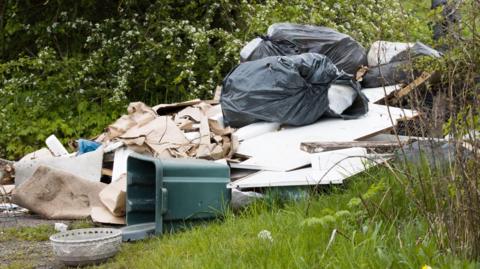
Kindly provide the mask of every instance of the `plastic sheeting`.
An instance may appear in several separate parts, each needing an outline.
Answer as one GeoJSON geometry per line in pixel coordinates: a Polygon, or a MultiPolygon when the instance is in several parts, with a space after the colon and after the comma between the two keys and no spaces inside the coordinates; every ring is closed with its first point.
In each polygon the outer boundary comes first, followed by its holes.
{"type": "Polygon", "coordinates": [[[407,81],[410,75],[407,70],[409,62],[407,61],[400,61],[398,62],[394,62],[381,65],[370,68],[363,78],[362,83],[362,87],[367,88],[373,88],[385,86],[398,84],[402,82],[407,81]]]}
{"type": "MultiPolygon", "coordinates": [[[[377,41],[372,44],[368,54],[368,63],[370,67],[368,71],[363,78],[362,82],[362,86],[366,88],[386,86],[407,82],[411,76],[411,72],[406,68],[409,66],[412,59],[423,56],[428,57],[441,57],[441,53],[434,49],[420,42],[412,43],[404,43],[381,41],[377,41]]],[[[414,72],[415,76],[418,72],[414,72]]]]}
{"type": "Polygon", "coordinates": [[[254,61],[246,62],[235,67],[224,79],[221,100],[221,104],[225,123],[233,127],[241,127],[259,121],[275,122],[297,126],[310,124],[316,121],[324,114],[335,116],[340,116],[329,109],[328,90],[332,83],[352,85],[356,92],[356,97],[352,105],[340,117],[351,118],[364,114],[368,111],[367,99],[359,90],[359,85],[351,80],[351,76],[339,71],[330,59],[326,56],[314,53],[307,53],[302,55],[268,57],[254,61]]]}
{"type": "Polygon", "coordinates": [[[347,35],[336,31],[330,28],[317,26],[286,23],[277,23],[270,26],[268,30],[267,36],[254,39],[245,46],[240,53],[242,61],[248,61],[255,60],[270,56],[275,56],[296,55],[309,52],[322,54],[331,59],[337,68],[353,75],[359,67],[367,64],[366,52],[362,45],[347,35]]]}

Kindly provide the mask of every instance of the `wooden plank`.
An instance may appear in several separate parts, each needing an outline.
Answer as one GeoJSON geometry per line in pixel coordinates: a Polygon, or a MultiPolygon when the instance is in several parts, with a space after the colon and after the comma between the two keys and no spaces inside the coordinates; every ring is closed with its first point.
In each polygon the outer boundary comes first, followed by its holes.
{"type": "Polygon", "coordinates": [[[393,141],[346,141],[344,142],[302,142],[300,145],[300,149],[306,152],[311,153],[319,153],[319,152],[335,150],[356,147],[360,147],[372,149],[386,150],[387,149],[394,149],[399,147],[403,145],[397,142],[393,141]]]}
{"type": "Polygon", "coordinates": [[[398,103],[398,101],[415,89],[427,81],[432,75],[432,73],[424,72],[421,75],[409,84],[398,91],[397,91],[393,93],[394,97],[393,99],[393,103],[398,103]]]}

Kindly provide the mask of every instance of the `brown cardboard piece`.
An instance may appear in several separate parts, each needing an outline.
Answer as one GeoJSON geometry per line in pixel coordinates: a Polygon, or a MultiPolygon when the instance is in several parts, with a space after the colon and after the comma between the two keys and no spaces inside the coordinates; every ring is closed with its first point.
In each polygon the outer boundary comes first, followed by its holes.
{"type": "Polygon", "coordinates": [[[100,200],[104,206],[108,209],[111,214],[115,216],[120,217],[125,215],[126,191],[126,174],[123,174],[120,179],[110,184],[101,191],[99,195],[100,200]]]}
{"type": "Polygon", "coordinates": [[[155,156],[168,158],[174,156],[169,152],[173,151],[184,155],[190,148],[189,142],[185,137],[183,133],[168,116],[161,116],[138,128],[136,127],[130,129],[121,136],[119,138],[128,146],[133,145],[140,146],[144,145],[148,147],[155,156]]]}
{"type": "Polygon", "coordinates": [[[150,154],[160,158],[192,158],[217,159],[225,157],[226,153],[230,158],[234,151],[231,136],[234,130],[229,127],[223,128],[218,121],[208,117],[222,112],[220,106],[213,106],[205,102],[198,100],[193,100],[181,103],[164,105],[158,105],[152,109],[142,103],[138,102],[130,104],[128,110],[129,114],[125,115],[120,118],[108,128],[106,133],[98,137],[97,141],[107,143],[113,139],[121,141],[130,149],[136,152],[144,154],[150,154]],[[175,115],[168,115],[160,116],[156,115],[155,110],[170,111],[176,111],[181,110],[175,115]],[[197,132],[200,131],[200,139],[187,139],[185,132],[197,132]]]}
{"type": "Polygon", "coordinates": [[[203,117],[205,116],[201,109],[197,107],[187,107],[177,113],[176,118],[190,118],[197,122],[200,122],[203,117]]]}
{"type": "Polygon", "coordinates": [[[112,224],[123,225],[126,223],[124,217],[119,217],[112,215],[110,211],[105,207],[101,205],[99,206],[95,206],[91,208],[91,210],[90,215],[93,221],[97,223],[112,224]]]}
{"type": "Polygon", "coordinates": [[[107,128],[107,135],[99,138],[97,141],[106,142],[122,135],[129,130],[135,126],[140,127],[153,120],[157,115],[155,111],[141,102],[131,102],[128,107],[127,110],[129,114],[121,116],[121,117],[107,128]]]}
{"type": "Polygon", "coordinates": [[[6,195],[11,194],[14,189],[15,189],[15,185],[13,184],[9,184],[11,185],[0,185],[0,195],[6,195]]]}
{"type": "Polygon", "coordinates": [[[27,209],[48,219],[81,219],[90,216],[91,207],[101,205],[100,200],[98,196],[100,192],[107,184],[89,181],[78,177],[72,174],[46,166],[39,166],[32,176],[22,184],[12,191],[13,202],[27,209]]]}

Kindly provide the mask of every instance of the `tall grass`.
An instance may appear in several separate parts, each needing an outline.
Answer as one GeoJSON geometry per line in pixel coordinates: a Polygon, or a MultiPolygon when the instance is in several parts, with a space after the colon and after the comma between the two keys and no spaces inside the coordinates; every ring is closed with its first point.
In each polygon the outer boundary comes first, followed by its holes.
{"type": "MultiPolygon", "coordinates": [[[[478,132],[480,128],[479,102],[480,88],[480,46],[479,25],[480,1],[457,1],[457,5],[462,16],[462,22],[449,25],[446,36],[435,45],[446,49],[443,58],[411,65],[431,72],[436,71],[440,76],[439,81],[431,81],[425,85],[416,89],[404,100],[403,105],[418,111],[420,115],[417,120],[414,130],[404,130],[406,134],[419,134],[430,138],[421,147],[422,154],[420,158],[410,158],[406,152],[401,159],[401,167],[395,178],[402,187],[405,197],[416,205],[418,213],[427,220],[428,227],[426,236],[434,238],[439,248],[446,253],[453,253],[458,256],[473,259],[480,259],[480,177],[479,170],[480,161],[478,132]],[[438,146],[437,139],[432,137],[445,137],[448,141],[448,151],[442,151],[438,146]]],[[[392,208],[382,207],[385,212],[391,212],[392,208]]]]}
{"type": "Polygon", "coordinates": [[[479,264],[457,259],[452,255],[439,253],[434,237],[428,234],[429,224],[421,218],[417,218],[408,207],[415,208],[403,193],[389,170],[385,168],[374,168],[367,173],[355,177],[343,188],[337,188],[297,202],[282,202],[277,199],[265,199],[254,204],[240,213],[228,213],[225,219],[200,225],[186,231],[168,234],[138,243],[123,244],[121,252],[112,262],[105,264],[100,268],[420,268],[426,264],[439,268],[451,268],[455,267],[474,268],[479,264]],[[373,205],[381,203],[397,209],[390,218],[372,218],[375,213],[373,205]],[[273,240],[261,239],[257,234],[264,229],[270,231],[273,240]],[[383,200],[384,192],[389,189],[393,194],[393,199],[383,200]],[[368,206],[368,211],[358,200],[360,196],[368,206]],[[309,216],[305,217],[305,210],[310,200],[309,216]]]}

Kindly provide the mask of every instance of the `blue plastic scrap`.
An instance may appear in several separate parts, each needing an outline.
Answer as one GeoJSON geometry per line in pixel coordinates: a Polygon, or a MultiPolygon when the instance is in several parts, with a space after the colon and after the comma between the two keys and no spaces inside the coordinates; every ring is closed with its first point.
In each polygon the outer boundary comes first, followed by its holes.
{"type": "Polygon", "coordinates": [[[94,151],[102,144],[94,141],[83,139],[79,139],[77,140],[78,146],[78,151],[77,155],[79,155],[90,152],[94,151]]]}

